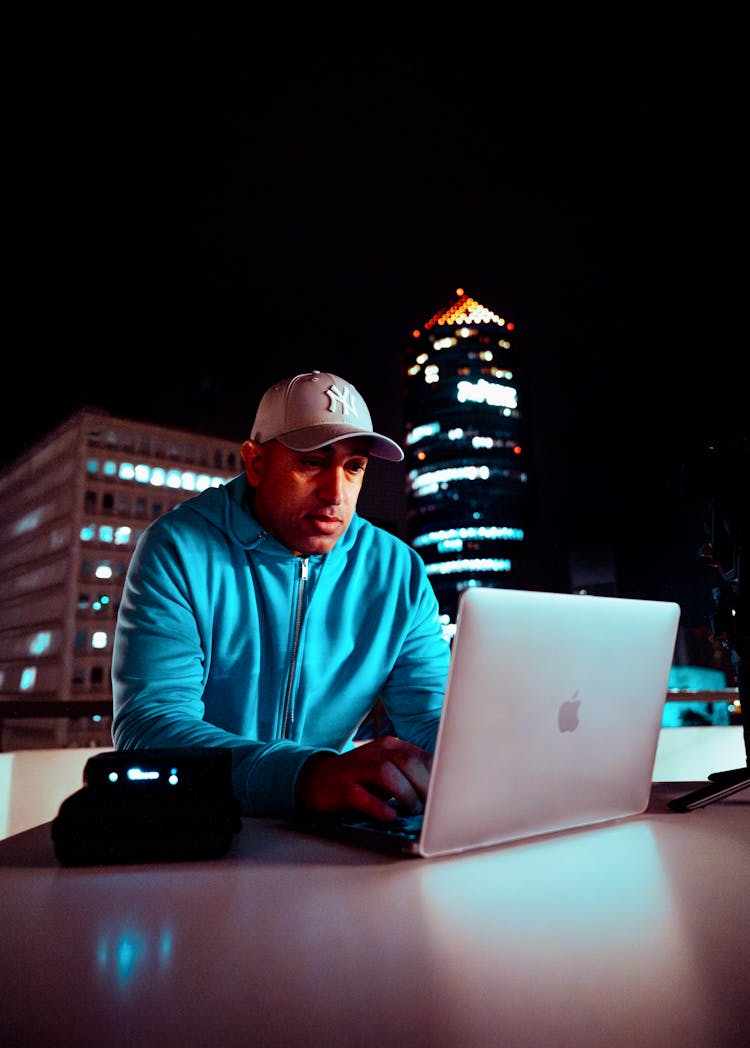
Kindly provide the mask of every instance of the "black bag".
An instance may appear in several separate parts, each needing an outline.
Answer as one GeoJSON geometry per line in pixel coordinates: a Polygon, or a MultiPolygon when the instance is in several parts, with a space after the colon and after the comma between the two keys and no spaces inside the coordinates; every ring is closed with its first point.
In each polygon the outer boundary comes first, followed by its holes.
{"type": "Polygon", "coordinates": [[[99,754],[86,761],[83,777],[84,786],[64,800],[52,824],[52,837],[57,860],[67,866],[218,858],[227,852],[233,835],[241,829],[240,807],[231,785],[231,750],[221,748],[117,751],[99,754]]]}

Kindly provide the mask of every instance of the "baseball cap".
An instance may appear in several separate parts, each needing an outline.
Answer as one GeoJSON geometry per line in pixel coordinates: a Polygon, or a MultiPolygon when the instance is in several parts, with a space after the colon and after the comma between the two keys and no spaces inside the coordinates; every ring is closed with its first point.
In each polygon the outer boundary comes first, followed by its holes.
{"type": "Polygon", "coordinates": [[[365,401],[354,386],[339,376],[328,372],[312,371],[279,381],[267,390],[261,399],[251,431],[251,438],[260,444],[275,438],[290,449],[296,451],[312,451],[344,439],[360,436],[369,437],[371,454],[376,457],[392,461],[401,461],[404,457],[402,449],[394,441],[373,431],[371,417],[365,401]]]}

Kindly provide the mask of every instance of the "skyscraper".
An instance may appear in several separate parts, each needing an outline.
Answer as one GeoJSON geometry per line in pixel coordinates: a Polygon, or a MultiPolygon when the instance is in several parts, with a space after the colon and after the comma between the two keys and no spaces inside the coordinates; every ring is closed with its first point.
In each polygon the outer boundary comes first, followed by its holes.
{"type": "Polygon", "coordinates": [[[460,591],[471,586],[534,588],[533,563],[530,553],[533,504],[524,347],[514,324],[458,288],[455,299],[411,334],[404,361],[407,492],[407,541],[424,559],[448,632],[454,623],[460,591]]]}

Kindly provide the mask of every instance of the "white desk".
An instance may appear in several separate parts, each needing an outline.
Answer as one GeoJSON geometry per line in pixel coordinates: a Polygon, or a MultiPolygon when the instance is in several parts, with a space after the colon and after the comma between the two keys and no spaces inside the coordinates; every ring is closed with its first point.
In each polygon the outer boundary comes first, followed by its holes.
{"type": "Polygon", "coordinates": [[[439,860],[397,859],[303,836],[279,823],[246,820],[227,857],[209,862],[66,869],[55,863],[48,823],[0,842],[0,1042],[7,1046],[180,1048],[284,1046],[486,1048],[737,1048],[746,1046],[750,1015],[750,790],[687,815],[668,812],[664,801],[691,788],[656,784],[649,812],[629,820],[439,860]]]}
{"type": "MultiPolygon", "coordinates": [[[[0,840],[53,819],[65,798],[81,787],[84,767],[89,758],[105,749],[58,749],[54,750],[30,750],[0,753],[0,840]]],[[[688,782],[704,779],[713,771],[743,766],[746,762],[742,726],[705,727],[661,729],[653,775],[654,782],[688,782]]]]}

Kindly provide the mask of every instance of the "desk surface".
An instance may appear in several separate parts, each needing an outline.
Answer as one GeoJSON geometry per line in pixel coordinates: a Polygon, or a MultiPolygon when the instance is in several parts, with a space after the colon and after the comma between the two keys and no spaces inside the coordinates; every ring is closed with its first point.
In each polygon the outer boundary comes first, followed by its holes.
{"type": "Polygon", "coordinates": [[[441,859],[397,859],[306,836],[278,822],[246,819],[227,856],[215,861],[67,869],[56,864],[48,823],[0,842],[0,1040],[5,1046],[29,1045],[185,1048],[196,1046],[417,1046],[475,1048],[490,1046],[733,1048],[745,1044],[750,1015],[750,790],[685,815],[670,812],[665,801],[690,789],[690,784],[656,784],[648,812],[628,820],[441,859]]]}

